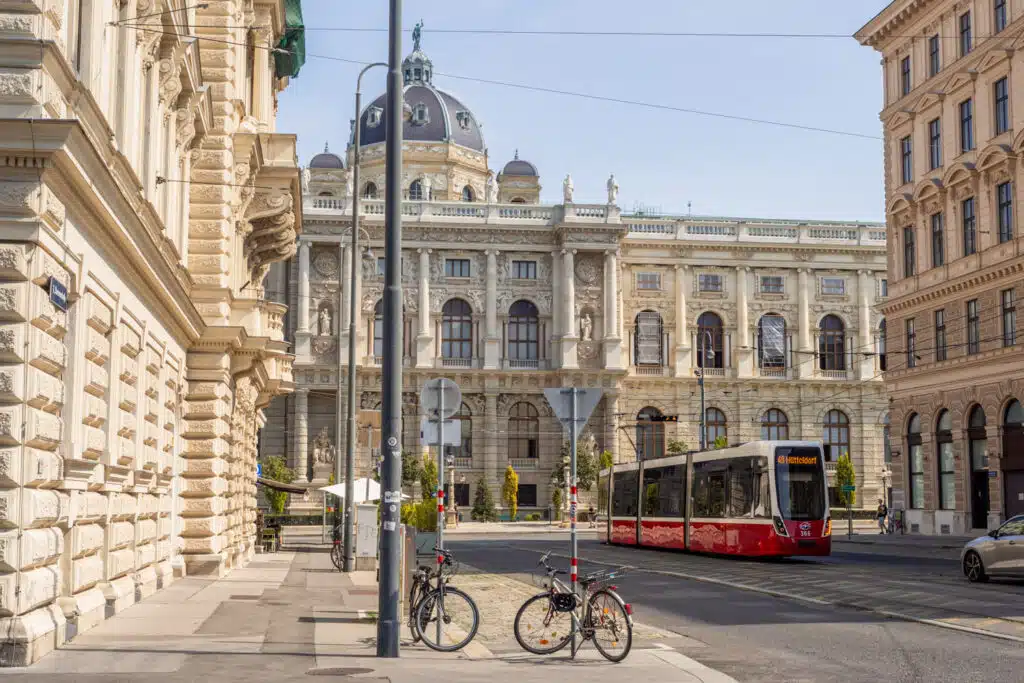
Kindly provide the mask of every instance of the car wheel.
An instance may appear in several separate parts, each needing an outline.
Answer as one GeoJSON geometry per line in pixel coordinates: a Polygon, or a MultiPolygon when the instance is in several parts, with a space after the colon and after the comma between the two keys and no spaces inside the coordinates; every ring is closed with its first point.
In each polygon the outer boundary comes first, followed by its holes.
{"type": "Polygon", "coordinates": [[[980,555],[974,551],[970,551],[965,556],[963,562],[963,568],[964,574],[970,582],[986,582],[988,578],[983,565],[980,555]]]}

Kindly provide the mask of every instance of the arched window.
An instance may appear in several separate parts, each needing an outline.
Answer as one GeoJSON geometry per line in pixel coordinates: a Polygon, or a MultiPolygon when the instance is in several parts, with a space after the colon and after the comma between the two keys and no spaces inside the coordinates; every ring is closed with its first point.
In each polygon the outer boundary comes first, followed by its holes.
{"type": "Polygon", "coordinates": [[[515,197],[510,200],[510,203],[515,204],[525,204],[526,200],[524,198],[520,197],[515,197]]]}
{"type": "Polygon", "coordinates": [[[662,318],[656,311],[645,310],[638,313],[635,320],[634,364],[638,366],[644,365],[651,366],[660,366],[664,364],[662,318]]]}
{"type": "Polygon", "coordinates": [[[762,416],[761,435],[761,440],[789,440],[788,423],[788,418],[784,412],[778,409],[773,408],[766,411],[762,416]]]}
{"type": "Polygon", "coordinates": [[[378,189],[375,183],[371,182],[367,182],[364,186],[363,193],[362,195],[364,199],[378,199],[378,189]]]}
{"type": "Polygon", "coordinates": [[[936,424],[936,442],[937,446],[939,509],[955,510],[955,462],[953,450],[952,418],[950,411],[942,410],[936,424]]]}
{"type": "Polygon", "coordinates": [[[785,354],[786,348],[786,329],[785,318],[776,314],[770,313],[761,317],[758,326],[758,355],[759,367],[767,369],[778,369],[785,368],[786,364],[785,354]]]}
{"type": "Polygon", "coordinates": [[[471,186],[467,185],[462,188],[461,197],[462,201],[467,202],[471,202],[475,201],[475,195],[471,186]]]}
{"type": "Polygon", "coordinates": [[[909,477],[909,494],[910,508],[917,509],[924,509],[924,458],[919,414],[914,413],[908,422],[907,430],[909,477]]]}
{"type": "Polygon", "coordinates": [[[972,528],[987,528],[990,499],[989,495],[986,417],[984,410],[980,405],[975,405],[969,414],[967,435],[969,444],[971,475],[971,497],[970,504],[972,524],[972,528]]]}
{"type": "Polygon", "coordinates": [[[374,310],[373,341],[373,355],[377,358],[382,358],[383,354],[384,336],[383,311],[383,299],[379,299],[375,305],[374,310]]]}
{"type": "Polygon", "coordinates": [[[827,315],[822,320],[820,324],[819,355],[820,370],[837,370],[842,371],[846,369],[845,350],[845,328],[841,319],[834,315],[827,315]]]}
{"type": "Polygon", "coordinates": [[[727,420],[724,412],[716,408],[707,408],[705,412],[705,431],[706,447],[710,449],[714,446],[716,440],[720,437],[727,439],[727,420]]]}
{"type": "Polygon", "coordinates": [[[849,455],[850,439],[849,420],[846,414],[838,410],[830,410],[825,416],[823,424],[823,442],[827,461],[834,462],[843,455],[849,455]]]}
{"type": "Polygon", "coordinates": [[[886,320],[883,318],[879,324],[879,339],[878,343],[879,365],[879,369],[883,371],[887,370],[886,349],[886,320]]]}
{"type": "Polygon", "coordinates": [[[511,407],[509,415],[508,434],[508,459],[535,459],[539,457],[539,414],[534,406],[525,402],[518,402],[511,407]]]}
{"type": "Polygon", "coordinates": [[[665,438],[664,423],[653,419],[662,417],[662,412],[654,407],[645,407],[637,414],[636,443],[638,460],[648,460],[663,457],[665,453],[665,438]]]}
{"type": "Polygon", "coordinates": [[[469,407],[463,402],[460,407],[459,411],[453,415],[450,419],[459,422],[460,434],[460,440],[461,442],[459,446],[444,446],[445,457],[472,458],[472,413],[469,407]]]}
{"type": "Polygon", "coordinates": [[[891,442],[890,417],[889,413],[886,413],[883,419],[883,455],[884,461],[887,465],[892,462],[891,442]]]}
{"type": "Polygon", "coordinates": [[[1004,428],[1009,427],[1020,427],[1024,426],[1024,408],[1018,400],[1014,399],[1008,405],[1004,414],[1004,428]]]}
{"type": "Polygon", "coordinates": [[[472,359],[473,328],[472,310],[468,303],[461,299],[451,299],[444,304],[442,311],[442,357],[450,359],[472,359]]]}
{"type": "Polygon", "coordinates": [[[426,199],[423,188],[422,182],[419,180],[414,180],[409,187],[409,199],[415,201],[421,201],[426,199]]]}
{"type": "Polygon", "coordinates": [[[529,301],[521,300],[516,302],[510,307],[508,323],[508,359],[513,360],[528,360],[532,361],[538,359],[538,334],[539,320],[538,311],[535,305],[529,301]]]}
{"type": "Polygon", "coordinates": [[[698,318],[697,344],[698,354],[698,367],[705,368],[724,368],[723,338],[723,326],[721,318],[713,312],[704,312],[698,318]]]}

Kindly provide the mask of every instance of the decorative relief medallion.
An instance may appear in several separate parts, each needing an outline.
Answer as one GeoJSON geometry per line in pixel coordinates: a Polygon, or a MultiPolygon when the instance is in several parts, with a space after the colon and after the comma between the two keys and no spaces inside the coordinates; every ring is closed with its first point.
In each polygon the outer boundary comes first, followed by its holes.
{"type": "Polygon", "coordinates": [[[600,273],[600,268],[593,258],[589,257],[583,257],[578,260],[575,266],[575,271],[577,280],[586,285],[594,285],[598,280],[600,273]]]}
{"type": "Polygon", "coordinates": [[[589,360],[597,358],[600,352],[600,343],[595,341],[582,341],[578,343],[577,350],[578,358],[582,360],[589,360]]]}
{"type": "Polygon", "coordinates": [[[312,342],[312,350],[318,355],[327,354],[335,350],[337,341],[335,337],[317,337],[312,342]]]}
{"type": "Polygon", "coordinates": [[[323,278],[337,278],[339,271],[339,261],[337,255],[331,251],[327,250],[322,250],[317,253],[313,260],[313,266],[316,272],[323,278]]]}

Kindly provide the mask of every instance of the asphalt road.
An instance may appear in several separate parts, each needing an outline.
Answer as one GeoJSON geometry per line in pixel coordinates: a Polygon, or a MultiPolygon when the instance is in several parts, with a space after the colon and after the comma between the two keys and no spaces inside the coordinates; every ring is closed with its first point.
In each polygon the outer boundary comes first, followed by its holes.
{"type": "MultiPolygon", "coordinates": [[[[947,624],[1024,633],[1024,584],[1000,583],[983,586],[968,585],[960,576],[954,551],[910,551],[872,547],[838,547],[833,557],[769,562],[708,557],[663,551],[609,547],[587,538],[580,541],[581,573],[626,563],[632,568],[617,584],[626,601],[631,602],[638,621],[685,636],[671,644],[681,652],[740,681],[794,683],[800,681],[962,683],[976,681],[1018,683],[1024,678],[1024,644],[882,615],[877,611],[889,607],[906,614],[947,624]],[[769,595],[757,591],[782,589],[812,598],[816,603],[769,595]],[[851,597],[837,601],[835,594],[851,597]]],[[[565,554],[569,548],[565,535],[544,537],[451,538],[449,544],[461,561],[492,573],[527,573],[535,567],[539,553],[551,549],[565,554]]]]}

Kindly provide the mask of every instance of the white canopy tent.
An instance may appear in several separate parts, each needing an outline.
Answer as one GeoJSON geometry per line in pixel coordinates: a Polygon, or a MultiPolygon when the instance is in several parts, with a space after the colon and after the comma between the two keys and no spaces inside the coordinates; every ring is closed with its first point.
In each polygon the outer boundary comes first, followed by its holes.
{"type": "MultiPolygon", "coordinates": [[[[363,477],[355,480],[354,485],[354,503],[356,504],[381,500],[380,487],[379,483],[372,479],[363,477]]],[[[345,496],[345,484],[341,483],[319,488],[319,490],[329,493],[343,499],[345,496]]],[[[402,499],[410,499],[408,495],[402,493],[402,499]]]]}

